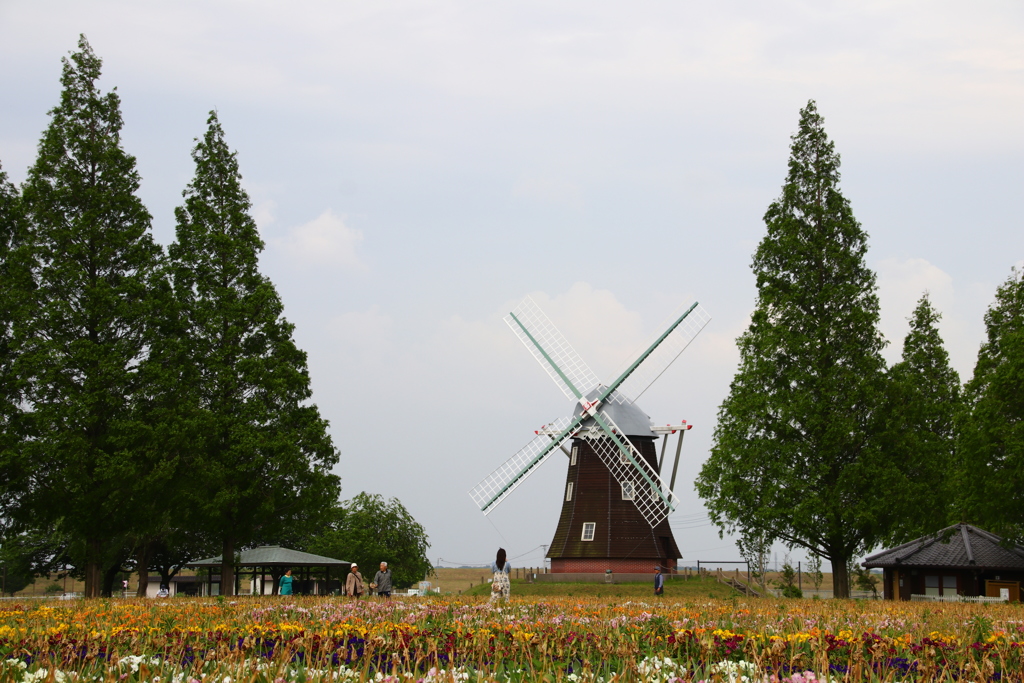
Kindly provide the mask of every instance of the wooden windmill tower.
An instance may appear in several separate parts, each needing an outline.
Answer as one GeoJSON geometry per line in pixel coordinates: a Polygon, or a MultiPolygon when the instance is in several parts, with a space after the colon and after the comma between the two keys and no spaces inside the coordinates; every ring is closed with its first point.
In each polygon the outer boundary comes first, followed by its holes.
{"type": "Polygon", "coordinates": [[[661,471],[668,434],[679,432],[676,463],[687,424],[653,428],[649,418],[634,402],[663,373],[711,319],[696,302],[675,318],[670,326],[609,385],[603,385],[535,303],[528,297],[504,319],[563,392],[576,403],[574,414],[547,425],[537,432],[537,437],[471,490],[470,495],[486,515],[490,512],[558,449],[570,457],[561,515],[548,554],[553,572],[650,572],[656,563],[672,571],[680,555],[667,520],[679,502],[673,491],[675,466],[670,486],[662,482],[661,471]],[[655,440],[663,434],[662,457],[658,461],[655,440]]]}

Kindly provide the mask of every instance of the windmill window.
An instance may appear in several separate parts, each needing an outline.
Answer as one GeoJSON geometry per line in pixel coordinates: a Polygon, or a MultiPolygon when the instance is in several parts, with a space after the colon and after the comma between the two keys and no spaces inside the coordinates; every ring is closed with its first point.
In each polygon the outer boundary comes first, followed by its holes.
{"type": "Polygon", "coordinates": [[[590,541],[594,540],[595,533],[596,523],[589,522],[591,523],[583,523],[582,541],[590,541]]]}
{"type": "Polygon", "coordinates": [[[621,483],[621,494],[622,500],[634,500],[634,486],[633,482],[627,482],[629,481],[621,483]]]}
{"type": "Polygon", "coordinates": [[[565,501],[568,502],[572,500],[573,487],[573,483],[569,482],[567,485],[565,501]]]}
{"type": "Polygon", "coordinates": [[[629,464],[630,460],[628,454],[624,450],[619,450],[619,462],[623,464],[629,464]]]}
{"type": "Polygon", "coordinates": [[[579,447],[578,445],[574,445],[571,450],[570,466],[575,466],[577,463],[578,451],[579,447]]]}

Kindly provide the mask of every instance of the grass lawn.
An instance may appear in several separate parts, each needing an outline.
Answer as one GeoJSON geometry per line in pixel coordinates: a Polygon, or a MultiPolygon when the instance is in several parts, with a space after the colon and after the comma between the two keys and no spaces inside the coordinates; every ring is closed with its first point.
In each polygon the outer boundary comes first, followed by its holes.
{"type": "MultiPolygon", "coordinates": [[[[609,584],[599,583],[548,583],[544,582],[528,583],[524,580],[511,580],[511,592],[512,596],[549,597],[639,598],[653,599],[653,574],[650,582],[609,584]]],[[[738,594],[733,590],[711,578],[692,578],[687,580],[681,579],[666,579],[663,599],[671,600],[708,598],[727,599],[738,594]]],[[[461,594],[465,595],[486,596],[490,594],[490,584],[475,585],[461,594]]]]}

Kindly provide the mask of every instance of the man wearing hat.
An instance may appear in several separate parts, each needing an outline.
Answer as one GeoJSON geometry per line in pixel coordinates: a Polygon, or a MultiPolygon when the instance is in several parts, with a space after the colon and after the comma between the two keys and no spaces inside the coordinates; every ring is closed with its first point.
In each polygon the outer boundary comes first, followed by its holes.
{"type": "Polygon", "coordinates": [[[654,593],[657,597],[663,595],[664,577],[662,573],[662,569],[660,565],[656,565],[655,569],[654,586],[654,593]]]}
{"type": "Polygon", "coordinates": [[[350,572],[346,581],[346,593],[353,598],[357,599],[364,594],[363,578],[359,572],[357,563],[351,563],[350,572]]]}

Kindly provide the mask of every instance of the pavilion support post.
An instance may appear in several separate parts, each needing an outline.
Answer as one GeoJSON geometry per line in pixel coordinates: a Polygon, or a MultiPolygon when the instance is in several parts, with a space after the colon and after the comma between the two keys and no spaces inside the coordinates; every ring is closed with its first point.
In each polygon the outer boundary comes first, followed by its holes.
{"type": "Polygon", "coordinates": [[[235,583],[234,558],[235,549],[233,536],[229,533],[223,537],[220,591],[221,595],[233,595],[235,583]]]}

